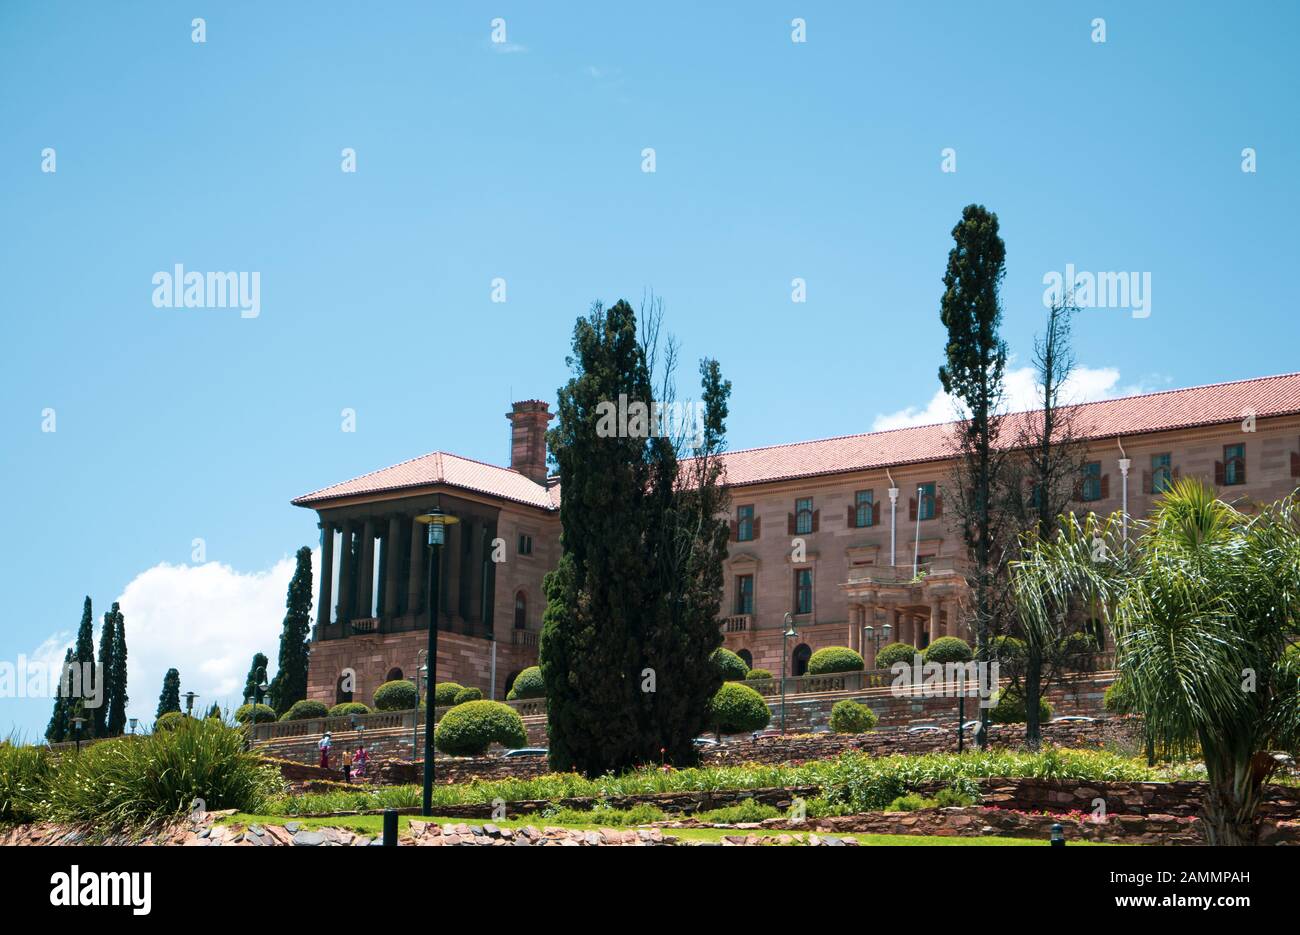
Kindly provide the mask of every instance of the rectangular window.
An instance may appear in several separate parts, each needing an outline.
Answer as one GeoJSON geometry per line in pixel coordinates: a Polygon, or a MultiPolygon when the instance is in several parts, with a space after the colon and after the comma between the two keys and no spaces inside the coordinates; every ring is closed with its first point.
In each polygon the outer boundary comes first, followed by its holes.
{"type": "Polygon", "coordinates": [[[855,493],[856,519],[856,527],[871,527],[873,520],[873,490],[860,490],[855,493]]]}
{"type": "Polygon", "coordinates": [[[812,613],[813,593],[813,578],[811,569],[797,569],[795,573],[796,595],[796,614],[808,614],[812,613]]]}
{"type": "Polygon", "coordinates": [[[736,577],[736,591],[735,614],[752,614],[753,610],[754,584],[752,575],[744,575],[736,577]]]}
{"type": "Polygon", "coordinates": [[[518,555],[531,555],[533,550],[533,541],[531,535],[520,534],[518,540],[518,555]]]}
{"type": "Polygon", "coordinates": [[[1245,483],[1245,448],[1244,444],[1224,446],[1224,484],[1229,485],[1239,485],[1245,483]]]}
{"type": "Polygon", "coordinates": [[[1166,453],[1152,455],[1151,460],[1152,494],[1162,493],[1172,485],[1171,455],[1166,453]]]}
{"type": "Polygon", "coordinates": [[[1086,462],[1083,467],[1083,477],[1080,500],[1085,501],[1095,501],[1101,499],[1101,462],[1086,462]]]}
{"type": "Polygon", "coordinates": [[[936,484],[932,483],[918,485],[919,498],[918,507],[918,520],[929,520],[935,517],[936,484]]]}
{"type": "Polygon", "coordinates": [[[737,507],[737,541],[752,541],[754,537],[754,505],[745,505],[737,507]]]}
{"type": "Polygon", "coordinates": [[[796,534],[811,534],[813,525],[813,498],[808,498],[796,499],[796,519],[795,530],[796,534]]]}

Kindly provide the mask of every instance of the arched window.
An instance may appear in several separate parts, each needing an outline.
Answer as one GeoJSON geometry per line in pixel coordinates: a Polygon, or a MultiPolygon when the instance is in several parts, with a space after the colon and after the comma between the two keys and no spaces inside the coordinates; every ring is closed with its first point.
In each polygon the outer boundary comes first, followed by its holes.
{"type": "Polygon", "coordinates": [[[345,675],[341,675],[338,679],[336,685],[336,704],[341,704],[353,701],[353,693],[349,690],[344,690],[345,681],[349,677],[345,675]]]}
{"type": "Polygon", "coordinates": [[[400,667],[393,667],[387,672],[386,681],[394,681],[403,680],[404,676],[403,671],[400,667]]]}
{"type": "Polygon", "coordinates": [[[806,644],[800,644],[793,650],[791,673],[794,677],[800,677],[807,674],[808,664],[810,658],[812,654],[810,647],[806,644]]]}
{"type": "Polygon", "coordinates": [[[752,653],[746,649],[741,649],[736,654],[745,662],[746,666],[752,669],[753,667],[753,660],[752,653]]]}
{"type": "Polygon", "coordinates": [[[515,594],[514,617],[514,629],[519,630],[526,629],[527,617],[527,603],[526,594],[522,589],[515,594]]]}

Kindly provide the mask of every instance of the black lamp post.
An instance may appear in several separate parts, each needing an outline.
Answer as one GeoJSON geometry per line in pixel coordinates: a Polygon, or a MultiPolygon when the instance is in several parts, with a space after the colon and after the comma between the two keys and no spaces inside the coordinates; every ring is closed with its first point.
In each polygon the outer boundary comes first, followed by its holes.
{"type": "Polygon", "coordinates": [[[428,526],[428,543],[430,547],[428,583],[428,637],[426,693],[426,718],[425,727],[422,816],[432,815],[432,789],[434,777],[434,732],[435,700],[431,690],[436,680],[438,590],[441,553],[445,540],[445,527],[458,523],[458,518],[443,513],[436,505],[430,512],[416,517],[416,521],[428,526]]]}
{"type": "Polygon", "coordinates": [[[872,660],[874,665],[875,657],[879,650],[881,644],[888,642],[892,633],[892,627],[889,623],[885,623],[878,632],[871,624],[863,625],[864,645],[871,643],[873,647],[873,653],[872,660]]]}
{"type": "Polygon", "coordinates": [[[193,704],[196,698],[200,697],[197,693],[190,691],[185,694],[186,704],[186,716],[188,717],[192,716],[192,712],[193,704]]]}
{"type": "Polygon", "coordinates": [[[85,717],[76,716],[71,719],[75,735],[76,751],[78,754],[80,750],[81,734],[82,728],[86,721],[85,717]]]}
{"type": "Polygon", "coordinates": [[[787,647],[789,639],[798,637],[792,613],[787,612],[784,618],[785,628],[783,632],[783,643],[781,689],[781,730],[783,737],[786,730],[786,678],[788,651],[787,647]]]}
{"type": "Polygon", "coordinates": [[[139,718],[133,717],[129,719],[129,725],[131,729],[131,735],[134,736],[139,722],[139,718]]]}

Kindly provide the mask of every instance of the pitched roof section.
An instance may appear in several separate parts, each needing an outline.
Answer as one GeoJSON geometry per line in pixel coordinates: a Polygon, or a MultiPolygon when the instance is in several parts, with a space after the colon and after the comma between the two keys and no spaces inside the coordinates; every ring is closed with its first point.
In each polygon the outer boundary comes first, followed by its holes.
{"type": "Polygon", "coordinates": [[[298,497],[291,502],[300,506],[318,506],[330,500],[439,485],[449,486],[493,496],[549,511],[558,509],[558,500],[554,501],[546,486],[540,485],[514,470],[484,463],[438,451],[298,497]]]}
{"type": "MultiPolygon", "coordinates": [[[[1146,394],[1076,405],[1074,411],[1074,432],[1079,439],[1094,440],[1241,421],[1248,410],[1258,418],[1300,413],[1300,372],[1283,375],[1146,394]]],[[[729,487],[948,459],[954,450],[954,422],[730,452],[725,457],[729,487]]],[[[1018,437],[1031,412],[1011,414],[1002,430],[1002,438],[1008,442],[1018,437]]]]}
{"type": "MultiPolygon", "coordinates": [[[[1075,432],[1079,438],[1095,440],[1240,421],[1247,410],[1259,418],[1300,413],[1300,373],[1181,389],[1075,405],[1075,432]]],[[[952,455],[954,422],[729,452],[725,456],[729,487],[943,460],[952,455]]],[[[298,506],[318,506],[329,500],[438,485],[457,487],[550,511],[559,509],[559,478],[550,478],[544,486],[515,471],[439,451],[299,497],[291,502],[298,506]]],[[[1026,413],[1012,415],[1002,432],[1006,440],[1017,438],[1026,413]]]]}

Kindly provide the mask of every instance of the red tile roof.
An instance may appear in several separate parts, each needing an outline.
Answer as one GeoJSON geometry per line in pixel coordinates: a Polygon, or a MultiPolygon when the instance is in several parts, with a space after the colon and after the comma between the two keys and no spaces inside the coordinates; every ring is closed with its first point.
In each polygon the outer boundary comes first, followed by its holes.
{"type": "MultiPolygon", "coordinates": [[[[1244,412],[1252,412],[1258,418],[1300,413],[1300,372],[1275,376],[1132,396],[1077,405],[1075,409],[1075,434],[1081,438],[1094,440],[1241,421],[1244,412]]],[[[729,487],[942,460],[952,456],[954,422],[728,452],[725,457],[729,487]]],[[[547,510],[559,509],[559,484],[555,477],[542,486],[513,470],[436,452],[296,498],[294,505],[317,506],[333,499],[442,484],[490,495],[547,510]]],[[[1024,413],[1012,415],[1003,430],[1004,440],[1017,438],[1024,413]]]]}

